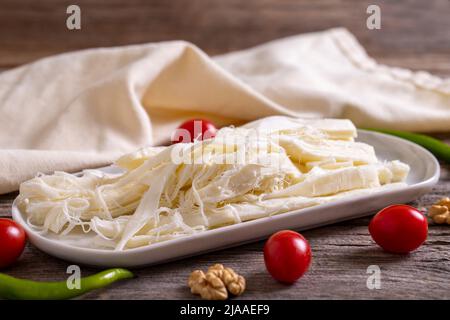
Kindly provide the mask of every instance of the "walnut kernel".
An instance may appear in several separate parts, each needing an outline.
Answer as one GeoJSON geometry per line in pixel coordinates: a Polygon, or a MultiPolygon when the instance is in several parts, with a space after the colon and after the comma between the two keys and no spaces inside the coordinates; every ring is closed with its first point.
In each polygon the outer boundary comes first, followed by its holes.
{"type": "Polygon", "coordinates": [[[189,277],[188,284],[193,294],[199,294],[203,299],[214,300],[224,300],[228,298],[228,292],[233,295],[237,296],[243,293],[246,285],[245,278],[239,275],[231,268],[226,268],[221,264],[215,264],[209,268],[206,274],[200,270],[193,271],[189,277]]]}

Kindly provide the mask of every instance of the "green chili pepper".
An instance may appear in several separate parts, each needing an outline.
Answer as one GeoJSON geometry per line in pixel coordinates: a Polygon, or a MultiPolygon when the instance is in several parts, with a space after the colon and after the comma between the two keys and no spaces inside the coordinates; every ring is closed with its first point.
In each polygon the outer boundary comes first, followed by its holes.
{"type": "Polygon", "coordinates": [[[106,270],[90,276],[86,277],[80,279],[80,288],[69,289],[66,281],[54,282],[40,282],[16,278],[5,274],[0,273],[0,297],[8,299],[35,300],[45,300],[68,299],[81,295],[95,289],[104,287],[116,281],[133,277],[133,273],[125,269],[119,268],[115,268],[106,270]]]}
{"type": "Polygon", "coordinates": [[[447,144],[439,140],[429,136],[423,134],[419,134],[415,133],[396,130],[385,129],[363,128],[367,130],[375,131],[399,137],[413,142],[422,146],[427,149],[432,153],[438,158],[450,164],[450,146],[447,144]]]}

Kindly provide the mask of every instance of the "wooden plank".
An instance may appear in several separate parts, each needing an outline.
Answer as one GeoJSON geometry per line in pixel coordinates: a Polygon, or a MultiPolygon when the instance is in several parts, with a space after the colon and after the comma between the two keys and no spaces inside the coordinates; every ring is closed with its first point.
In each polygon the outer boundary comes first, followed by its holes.
{"type": "Polygon", "coordinates": [[[0,15],[0,65],[11,67],[52,54],[91,47],[111,46],[178,39],[189,40],[211,54],[216,54],[249,47],[277,38],[340,26],[345,27],[352,31],[371,53],[376,56],[392,53],[412,55],[432,53],[443,56],[450,54],[450,20],[448,16],[450,4],[447,0],[409,1],[405,0],[389,1],[376,1],[381,6],[382,20],[382,30],[369,30],[366,26],[366,9],[372,0],[325,0],[318,2],[291,0],[227,0],[155,0],[151,1],[141,0],[80,0],[76,2],[81,8],[82,28],[79,32],[66,29],[66,7],[73,2],[56,0],[35,1],[31,0],[2,0],[0,15]]]}

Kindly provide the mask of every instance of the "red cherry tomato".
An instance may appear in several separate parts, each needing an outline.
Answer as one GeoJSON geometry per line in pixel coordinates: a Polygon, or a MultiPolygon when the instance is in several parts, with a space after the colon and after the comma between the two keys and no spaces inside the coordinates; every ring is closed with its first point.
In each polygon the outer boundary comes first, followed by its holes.
{"type": "Polygon", "coordinates": [[[309,268],[311,261],[311,250],[308,241],[300,234],[296,232],[288,230],[283,230],[274,234],[269,238],[264,247],[264,259],[267,270],[271,274],[273,278],[281,282],[288,283],[292,283],[299,279],[309,268]]]}
{"type": "Polygon", "coordinates": [[[26,240],[26,235],[24,229],[14,221],[10,219],[0,218],[0,269],[11,265],[19,258],[23,251],[25,246],[26,240]]]}
{"type": "Polygon", "coordinates": [[[174,134],[171,138],[172,143],[178,143],[182,142],[185,143],[192,142],[195,140],[204,140],[212,138],[216,135],[217,129],[212,123],[206,120],[198,119],[193,119],[185,122],[179,126],[176,130],[174,134]]]}
{"type": "Polygon", "coordinates": [[[376,214],[371,221],[369,225],[369,231],[374,241],[386,251],[394,253],[407,253],[416,249],[426,241],[428,229],[427,220],[422,213],[415,208],[405,205],[393,205],[385,208],[376,214]]]}

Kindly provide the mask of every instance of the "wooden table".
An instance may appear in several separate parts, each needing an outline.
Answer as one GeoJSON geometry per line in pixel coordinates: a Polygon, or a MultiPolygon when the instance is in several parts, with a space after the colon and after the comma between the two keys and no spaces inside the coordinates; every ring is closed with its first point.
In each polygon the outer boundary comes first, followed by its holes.
{"type": "MultiPolygon", "coordinates": [[[[0,0],[0,69],[7,69],[51,54],[89,47],[118,45],[175,39],[183,39],[194,42],[211,55],[248,47],[276,38],[343,25],[352,31],[372,56],[382,63],[419,70],[423,69],[442,76],[450,76],[450,2],[446,0],[414,1],[380,1],[382,15],[382,30],[370,30],[366,28],[366,7],[374,1],[353,0],[349,1],[329,0],[321,1],[277,0],[189,0],[171,1],[117,0],[77,1],[82,11],[82,31],[69,31],[65,28],[66,8],[71,2],[52,0],[32,1],[0,0]]],[[[219,262],[235,268],[247,278],[248,288],[242,299],[363,298],[430,298],[437,299],[450,298],[450,226],[430,226],[429,237],[425,245],[411,255],[401,256],[384,253],[372,242],[367,229],[369,218],[363,218],[303,232],[311,244],[314,255],[313,267],[302,280],[291,286],[282,285],[272,280],[265,271],[262,254],[263,241],[162,265],[137,270],[138,279],[118,284],[106,290],[96,291],[83,297],[90,299],[164,299],[193,298],[185,284],[190,271],[219,262]],[[381,269],[381,290],[369,290],[366,286],[368,265],[378,265],[381,269]]],[[[68,263],[51,257],[28,244],[20,263],[6,271],[11,275],[42,280],[65,279],[68,263]]],[[[443,196],[450,194],[450,165],[442,165],[441,180],[431,193],[417,200],[413,205],[426,207],[443,196]]],[[[9,216],[11,203],[16,194],[0,195],[0,216],[9,216]]],[[[85,276],[97,270],[82,267],[82,272],[85,276]]],[[[450,141],[450,133],[439,136],[450,141]]]]}

